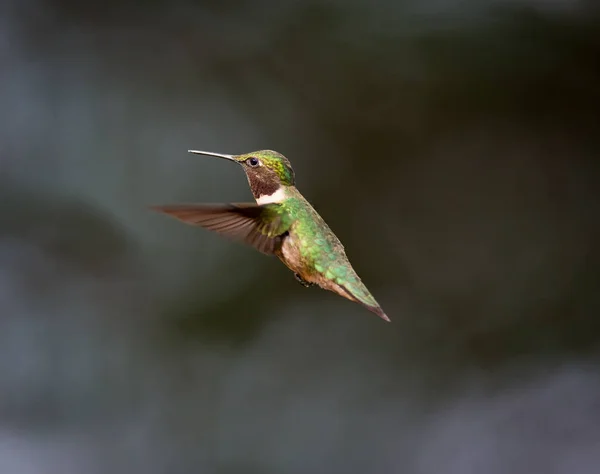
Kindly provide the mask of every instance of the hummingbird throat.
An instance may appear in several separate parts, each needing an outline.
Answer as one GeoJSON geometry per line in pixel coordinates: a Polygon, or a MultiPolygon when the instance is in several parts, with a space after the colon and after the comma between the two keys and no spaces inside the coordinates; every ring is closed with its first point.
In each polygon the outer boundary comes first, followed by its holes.
{"type": "Polygon", "coordinates": [[[284,201],[286,197],[286,194],[283,186],[278,187],[273,193],[269,194],[262,194],[256,198],[257,205],[264,205],[274,203],[280,203],[284,201]]]}

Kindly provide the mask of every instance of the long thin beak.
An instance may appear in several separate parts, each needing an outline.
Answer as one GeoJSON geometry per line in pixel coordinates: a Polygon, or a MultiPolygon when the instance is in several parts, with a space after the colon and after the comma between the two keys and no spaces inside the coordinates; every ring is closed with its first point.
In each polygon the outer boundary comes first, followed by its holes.
{"type": "Polygon", "coordinates": [[[201,155],[212,156],[221,158],[233,161],[236,161],[233,155],[222,154],[210,152],[195,150],[188,150],[189,153],[197,154],[201,155]]]}

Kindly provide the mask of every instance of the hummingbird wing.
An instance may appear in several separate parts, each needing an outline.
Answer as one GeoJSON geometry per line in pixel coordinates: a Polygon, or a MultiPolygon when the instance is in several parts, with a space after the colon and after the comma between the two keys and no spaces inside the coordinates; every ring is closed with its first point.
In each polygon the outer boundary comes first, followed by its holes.
{"type": "Polygon", "coordinates": [[[229,238],[249,244],[261,252],[267,254],[272,254],[279,248],[286,233],[289,229],[291,224],[287,215],[279,204],[258,205],[253,203],[235,203],[233,204],[187,204],[155,206],[151,209],[161,212],[176,218],[187,224],[198,225],[221,234],[229,238]]]}

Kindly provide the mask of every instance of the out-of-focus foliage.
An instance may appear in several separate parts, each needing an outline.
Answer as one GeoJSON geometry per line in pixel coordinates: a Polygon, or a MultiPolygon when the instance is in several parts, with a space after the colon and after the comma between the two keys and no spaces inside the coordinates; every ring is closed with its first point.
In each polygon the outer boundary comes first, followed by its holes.
{"type": "Polygon", "coordinates": [[[271,1],[72,2],[55,0],[12,0],[0,4],[0,472],[13,473],[346,473],[595,473],[600,462],[599,292],[600,192],[597,185],[600,123],[599,15],[593,2],[271,1]],[[236,154],[269,147],[287,155],[295,167],[298,185],[342,240],[355,267],[393,321],[387,325],[362,308],[324,291],[302,288],[278,261],[150,212],[148,205],[184,201],[244,201],[251,197],[241,170],[225,162],[187,155],[189,147],[236,154]]]}

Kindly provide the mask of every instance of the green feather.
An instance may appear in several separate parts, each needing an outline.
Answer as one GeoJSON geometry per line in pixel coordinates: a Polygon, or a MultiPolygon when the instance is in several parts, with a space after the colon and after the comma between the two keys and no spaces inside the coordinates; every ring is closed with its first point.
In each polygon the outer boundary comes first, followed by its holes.
{"type": "Polygon", "coordinates": [[[346,255],[342,244],[322,218],[298,192],[298,190],[289,191],[290,195],[281,205],[287,215],[286,222],[292,223],[289,231],[294,233],[297,237],[297,246],[307,268],[311,268],[329,280],[334,281],[362,303],[368,306],[378,307],[379,305],[353,269],[346,255]]]}

